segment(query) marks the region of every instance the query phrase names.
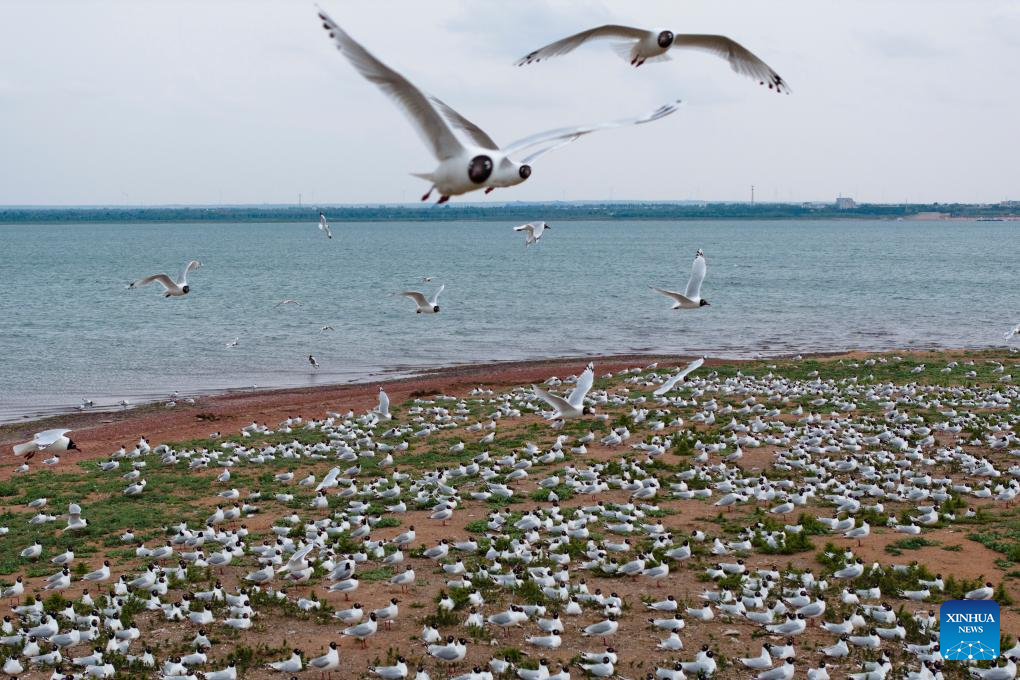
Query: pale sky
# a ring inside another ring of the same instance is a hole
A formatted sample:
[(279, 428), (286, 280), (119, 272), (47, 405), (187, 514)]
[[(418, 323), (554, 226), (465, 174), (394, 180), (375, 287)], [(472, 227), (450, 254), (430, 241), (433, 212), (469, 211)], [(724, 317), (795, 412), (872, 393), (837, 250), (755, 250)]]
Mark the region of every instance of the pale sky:
[[(502, 143), (545, 129), (635, 115), (679, 97), (688, 105), (661, 122), (592, 135), (540, 159), (530, 180), (516, 188), (454, 200), (746, 200), (752, 183), (760, 200), (831, 200), (841, 193), (867, 202), (1020, 200), (1018, 113), (1020, 109), (1020, 3), (1010, 0), (682, 0), (372, 0), (321, 0), (322, 7), (374, 54), (423, 89), (442, 98)], [(0, 204), (296, 203), (362, 203), (415, 201), (428, 185), (407, 173), (432, 169), (432, 158), (395, 106), (337, 52), (317, 22), (314, 3), (301, 0), (63, 0), (1, 0), (0, 22)], [(731, 72), (724, 61), (696, 53), (675, 53), (672, 61), (633, 69), (602, 41), (540, 65), (515, 69), (512, 62), (530, 50), (579, 30), (609, 22), (684, 32), (727, 34), (757, 53), (789, 82), (794, 94), (780, 97)]]

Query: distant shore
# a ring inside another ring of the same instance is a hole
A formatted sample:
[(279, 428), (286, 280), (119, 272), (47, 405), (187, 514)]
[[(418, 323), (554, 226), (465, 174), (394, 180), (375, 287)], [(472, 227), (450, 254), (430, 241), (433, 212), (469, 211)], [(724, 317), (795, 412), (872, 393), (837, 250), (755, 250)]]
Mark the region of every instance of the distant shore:
[(220, 222), (317, 222), (320, 209), (334, 222), (369, 221), (530, 220), (539, 218), (551, 222), (555, 220), (809, 220), (834, 219), (877, 220), (969, 220), (1020, 221), (1020, 202), (1011, 201), (995, 204), (860, 204), (844, 210), (835, 204), (819, 202), (785, 203), (708, 202), (688, 201), (668, 202), (610, 201), (474, 203), (465, 201), (438, 206), (426, 204), (334, 205), (277, 205), (61, 206), (0, 206), (0, 224), (105, 223)]

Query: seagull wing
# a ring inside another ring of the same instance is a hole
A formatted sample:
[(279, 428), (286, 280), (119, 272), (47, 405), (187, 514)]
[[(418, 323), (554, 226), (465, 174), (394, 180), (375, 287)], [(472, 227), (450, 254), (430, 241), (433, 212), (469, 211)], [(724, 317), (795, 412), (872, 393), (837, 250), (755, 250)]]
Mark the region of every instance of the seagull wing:
[(477, 125), (463, 116), (444, 102), (433, 96), (429, 96), (434, 105), (435, 104), (443, 115), (455, 128), (459, 129), (469, 136), (480, 147), (494, 151), (499, 151), (499, 146), (495, 141)]
[[(682, 101), (677, 100), (643, 115), (594, 125), (567, 127), (556, 129), (534, 134), (511, 143), (503, 149), (504, 154), (509, 155), (540, 144), (549, 145), (541, 154), (575, 140), (580, 137), (598, 131), (632, 125), (638, 125), (656, 121), (677, 112)], [(531, 159), (536, 158), (538, 154), (528, 157)]]
[(674, 37), (673, 48), (694, 49), (708, 52), (716, 56), (726, 59), (734, 72), (757, 80), (762, 84), (766, 84), (772, 89), (787, 93), (792, 92), (784, 79), (763, 61), (749, 50), (737, 42), (725, 36), (705, 34), (679, 34)]
[(533, 235), (534, 233), (534, 225), (529, 223), (515, 227), (512, 229), (516, 232), (526, 231)]
[(703, 252), (699, 249), (693, 263), (690, 278), (686, 287), (685, 296), (691, 300), (698, 299), (701, 297), (701, 287), (707, 271), (707, 264)]
[(566, 400), (550, 393), (544, 389), (538, 386), (533, 384), (532, 387), (537, 397), (544, 401), (559, 413), (571, 410), (571, 404)]
[(69, 429), (52, 429), (35, 434), (33, 442), (40, 447), (44, 448), (50, 446), (66, 434), (72, 431)]
[(684, 295), (680, 293), (659, 288), (652, 286), (648, 286), (653, 290), (672, 299), (680, 304), (694, 304), (691, 300)]
[(385, 414), (389, 412), (389, 408), (390, 402), (387, 394), (383, 390), (379, 390), (379, 402), (377, 410), (380, 414)]
[(183, 268), (177, 283), (182, 286), (187, 284), (187, 276), (189, 272), (196, 270), (201, 267), (201, 263), (195, 259), (187, 263)]
[(136, 288), (147, 285), (153, 282), (159, 282), (165, 289), (169, 290), (175, 287), (176, 285), (170, 277), (164, 273), (160, 273), (137, 280), (130, 284), (127, 288)]
[(603, 39), (640, 40), (649, 35), (649, 31), (642, 29), (620, 25), (611, 25), (597, 27), (572, 35), (544, 46), (529, 53), (517, 61), (515, 65), (522, 66), (568, 53), (589, 40)]
[(669, 392), (679, 383), (683, 381), (686, 376), (704, 364), (704, 358), (700, 358), (688, 364), (682, 371), (669, 379), (661, 386), (653, 392), (653, 396), (661, 396)]
[(440, 295), (446, 287), (443, 283), (433, 296), (429, 304), (432, 306), (436, 306)]
[(296, 551), (289, 560), (288, 565), (293, 568), (300, 564), (309, 553), (314, 549), (315, 545), (313, 542)]
[(429, 302), (422, 293), (415, 291), (404, 291), (399, 294), (409, 298), (416, 302), (419, 307), (425, 307), (429, 306)]
[(442, 161), (456, 156), (464, 148), (425, 95), (402, 75), (386, 66), (344, 31), (324, 12), (320, 11), (319, 16), (337, 47), (363, 77), (373, 83), (398, 104), (438, 160)]
[(578, 378), (574, 388), (566, 400), (575, 408), (580, 409), (583, 405), (583, 400), (592, 387), (594, 379), (594, 367), (593, 363), (589, 363), (584, 371)]

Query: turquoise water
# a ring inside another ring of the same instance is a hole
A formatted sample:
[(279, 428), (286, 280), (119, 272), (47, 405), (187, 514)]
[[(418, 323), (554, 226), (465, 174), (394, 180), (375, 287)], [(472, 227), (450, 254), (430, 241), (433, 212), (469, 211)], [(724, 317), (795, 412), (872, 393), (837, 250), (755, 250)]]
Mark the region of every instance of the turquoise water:
[[(102, 405), (238, 387), (311, 385), (364, 379), (381, 372), (477, 361), (634, 352), (670, 352), (730, 356), (852, 349), (981, 346), (1001, 343), (1004, 330), (1018, 321), (1015, 268), (1020, 251), (1015, 222), (736, 222), (565, 221), (556, 223), (537, 247), (523, 248), (523, 237), (501, 222), (337, 223), (330, 242), (311, 224), (236, 223), (0, 225), (0, 421), (72, 407), (87, 396)], [(713, 305), (693, 312), (671, 312), (669, 300), (647, 289), (649, 284), (683, 291), (694, 252), (703, 247), (710, 265), (702, 295)], [(156, 286), (126, 291), (129, 281), (161, 270), (176, 276), (185, 260), (199, 258), (205, 266), (190, 277), (191, 295), (164, 300)], [(386, 293), (417, 287), (429, 293), (440, 283), (446, 283), (439, 315), (415, 316), (412, 302)], [(299, 300), (303, 306), (274, 307), (284, 297)], [(317, 373), (306, 362), (310, 352), (321, 362)], [(224, 348), (237, 335), (239, 346)]]

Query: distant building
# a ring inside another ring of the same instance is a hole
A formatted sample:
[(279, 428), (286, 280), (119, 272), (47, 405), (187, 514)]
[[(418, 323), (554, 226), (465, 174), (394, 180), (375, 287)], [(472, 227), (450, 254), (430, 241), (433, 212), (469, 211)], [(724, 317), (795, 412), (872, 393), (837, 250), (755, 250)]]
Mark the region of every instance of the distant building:
[(851, 210), (857, 208), (857, 205), (853, 198), (847, 197), (843, 197), (841, 196), (837, 198), (836, 205), (837, 210)]

